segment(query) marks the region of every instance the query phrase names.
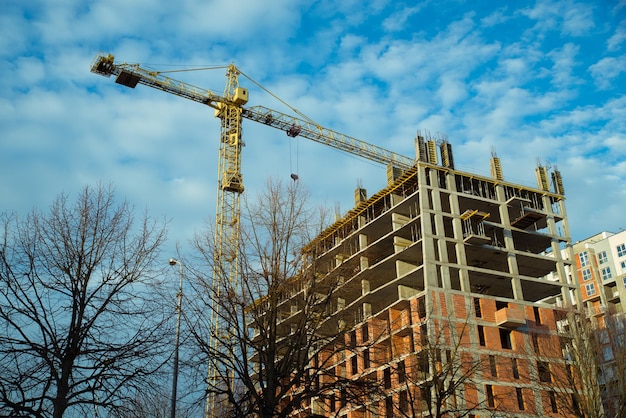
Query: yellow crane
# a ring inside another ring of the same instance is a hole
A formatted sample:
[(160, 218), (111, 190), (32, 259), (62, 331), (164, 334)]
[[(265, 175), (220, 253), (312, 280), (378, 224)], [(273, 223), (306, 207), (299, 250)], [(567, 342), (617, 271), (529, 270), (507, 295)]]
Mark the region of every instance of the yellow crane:
[[(138, 64), (116, 63), (113, 54), (98, 54), (91, 66), (91, 72), (107, 77), (116, 76), (116, 83), (132, 88), (141, 84), (215, 108), (215, 116), (221, 119), (218, 164), (218, 190), (216, 206), (216, 218), (214, 266), (213, 279), (221, 277), (235, 283), (238, 279), (240, 196), (244, 189), (241, 167), (242, 133), (242, 117), (282, 130), (292, 137), (300, 136), (367, 159), (406, 171), (415, 165), (415, 160), (320, 126), (314, 123), (261, 106), (244, 107), (248, 100), (248, 90), (239, 86), (239, 76), (242, 72), (232, 64), (228, 66), (226, 74), (227, 80), (223, 95), (193, 85), (172, 79), (163, 72), (145, 69)], [(213, 416), (213, 401), (208, 398), (206, 416)], [(212, 309), (212, 326), (218, 327), (216, 309)], [(215, 378), (214, 374), (209, 369), (209, 379)]]

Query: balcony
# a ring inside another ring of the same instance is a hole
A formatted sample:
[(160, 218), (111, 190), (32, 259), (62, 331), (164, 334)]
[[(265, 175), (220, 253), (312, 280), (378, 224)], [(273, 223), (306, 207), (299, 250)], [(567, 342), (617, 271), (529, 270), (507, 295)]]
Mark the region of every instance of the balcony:
[(497, 325), (509, 329), (515, 329), (526, 325), (526, 322), (524, 310), (520, 307), (509, 307), (500, 309), (495, 312), (495, 317)]

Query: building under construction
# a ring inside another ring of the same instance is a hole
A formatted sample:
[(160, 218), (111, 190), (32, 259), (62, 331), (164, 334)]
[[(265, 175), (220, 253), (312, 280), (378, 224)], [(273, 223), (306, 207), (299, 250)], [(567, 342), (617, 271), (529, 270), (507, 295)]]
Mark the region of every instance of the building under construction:
[[(470, 411), (466, 416), (491, 416), (498, 411), (506, 411), (507, 416), (549, 416), (558, 414), (557, 394), (550, 390), (550, 361), (563, 362), (560, 349), (543, 351), (539, 362), (538, 344), (557, 331), (557, 323), (563, 312), (550, 301), (577, 298), (578, 286), (566, 273), (567, 260), (561, 252), (571, 250), (561, 175), (542, 166), (536, 168), (538, 184), (536, 189), (504, 181), (499, 160), (494, 154), (491, 159), (491, 176), (480, 176), (456, 170), (451, 146), (447, 141), (437, 141), (417, 135), (416, 144), (417, 161), (413, 168), (403, 172), (388, 168), (388, 187), (368, 198), (362, 188), (355, 191), (355, 207), (317, 237), (310, 247), (315, 248), (317, 273), (327, 278), (341, 273), (340, 285), (333, 293), (333, 309), (328, 314), (328, 323), (342, 321), (346, 340), (363, 342), (362, 348), (334, 355), (331, 365), (336, 373), (355, 379), (375, 379), (384, 385), (384, 394), (373, 398), (369, 405), (346, 405), (340, 393), (328, 394), (305, 408), (304, 415), (334, 415), (336, 410), (346, 417), (387, 416), (420, 416), (437, 395), (432, 377), (448, 365), (461, 362), (474, 365), (471, 376), (460, 376), (462, 368), (445, 376), (443, 380), (463, 379), (450, 396), (441, 400), (449, 410)], [(298, 310), (297, 291), (286, 300), (285, 324)], [(428, 350), (437, 354), (428, 358)]]
[[(547, 416), (558, 412), (559, 406), (549, 385), (551, 360), (563, 362), (560, 349), (540, 351), (539, 344), (555, 333), (562, 306), (579, 297), (576, 277), (566, 275), (566, 266), (573, 258), (564, 204), (563, 186), (559, 172), (554, 170), (549, 181), (547, 167), (536, 167), (538, 186), (534, 189), (504, 181), (498, 158), (491, 156), (491, 177), (473, 175), (455, 169), (451, 145), (445, 140), (437, 141), (417, 135), (415, 160), (262, 106), (245, 107), (249, 92), (238, 84), (241, 71), (231, 64), (226, 71), (227, 81), (223, 95), (169, 78), (165, 72), (154, 71), (135, 64), (116, 63), (112, 54), (99, 54), (92, 64), (91, 71), (105, 77), (115, 76), (115, 82), (134, 89), (139, 83), (213, 108), (221, 122), (215, 243), (216, 259), (229, 284), (236, 282), (239, 253), (240, 196), (244, 189), (241, 172), (242, 118), (285, 131), (291, 137), (300, 136), (389, 166), (387, 187), (368, 198), (364, 190), (357, 189), (355, 207), (309, 244), (319, 278), (340, 285), (332, 290), (332, 310), (325, 312), (326, 322), (345, 333), (346, 342), (361, 341), (361, 348), (333, 354), (330, 366), (338, 374), (355, 381), (366, 378), (382, 382), (385, 390), (368, 400), (368, 405), (347, 405), (341, 394), (328, 393), (303, 408), (303, 415), (334, 413), (349, 416), (419, 416), (438, 394), (434, 378), (446, 365), (471, 364), (472, 373), (457, 386), (449, 385), (462, 376), (465, 366), (443, 377), (443, 385), (454, 389), (443, 401), (449, 410), (469, 411), (476, 416), (492, 416), (497, 410), (520, 416)], [(284, 292), (280, 316), (286, 335), (299, 311), (301, 294), (307, 290), (302, 288)], [(213, 400), (207, 400), (207, 411), (213, 410)], [(216, 371), (209, 369), (210, 383)], [(433, 348), (434, 356), (424, 354)]]

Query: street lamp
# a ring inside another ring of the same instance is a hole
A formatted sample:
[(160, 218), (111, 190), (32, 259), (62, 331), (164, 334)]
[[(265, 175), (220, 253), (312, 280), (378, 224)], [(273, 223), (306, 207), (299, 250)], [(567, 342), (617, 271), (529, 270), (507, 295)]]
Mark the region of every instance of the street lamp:
[(175, 345), (172, 386), (171, 403), (171, 412), (170, 417), (175, 418), (176, 414), (177, 389), (178, 373), (179, 349), (181, 318), (182, 309), (183, 275), (183, 270), (181, 262), (173, 258), (170, 258), (169, 263), (170, 266), (179, 265), (180, 276), (179, 289), (177, 295), (177, 320), (175, 340)]

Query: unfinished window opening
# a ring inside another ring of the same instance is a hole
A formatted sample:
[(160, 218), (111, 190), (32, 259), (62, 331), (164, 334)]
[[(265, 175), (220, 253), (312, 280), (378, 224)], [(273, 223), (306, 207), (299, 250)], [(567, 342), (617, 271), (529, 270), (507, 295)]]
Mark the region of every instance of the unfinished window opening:
[(428, 373), (429, 369), (429, 359), (428, 354), (426, 350), (423, 350), (419, 352), (418, 357), (418, 368), (419, 372), (424, 374)]
[(430, 174), (431, 170), (428, 168), (426, 168), (425, 171), (425, 175), (426, 185), (429, 186), (431, 185)]
[(385, 414), (386, 418), (392, 418), (394, 417), (393, 404), (394, 406), (393, 400), (394, 399), (390, 396), (385, 399)]
[(443, 189), (447, 188), (446, 173), (442, 171), (439, 171), (437, 172), (439, 187)]
[(556, 413), (560, 412), (558, 410), (555, 392), (551, 391), (549, 393), (549, 397), (551, 409), (551, 412)]
[(509, 307), (509, 303), (505, 301), (502, 301), (496, 300), (496, 310), (504, 309)]
[(390, 389), (391, 387), (391, 372), (390, 368), (385, 368), (383, 374), (383, 378), (384, 388), (386, 389)]
[(547, 362), (539, 361), (537, 364), (539, 380), (542, 382), (551, 382), (551, 374), (550, 370), (549, 365)]
[(364, 369), (368, 369), (371, 367), (370, 354), (369, 348), (368, 348), (363, 351), (363, 355)]
[(369, 339), (369, 326), (367, 323), (363, 325), (361, 329), (362, 333), (362, 342), (364, 343), (368, 341)]
[(516, 388), (516, 392), (518, 405), (519, 410), (522, 411), (525, 409), (524, 402), (523, 393), (521, 388)]
[(477, 328), (478, 333), (479, 343), (480, 346), (484, 346), (486, 345), (485, 341), (485, 337), (484, 328), (482, 325), (478, 325)]
[(534, 352), (538, 355), (540, 355), (540, 349), (539, 345), (538, 336), (537, 334), (532, 334), (531, 337), (533, 348)]
[(420, 325), (420, 341), (422, 346), (427, 345), (428, 343), (428, 333), (427, 324), (424, 324)]
[[(435, 214), (430, 214), (431, 232), (432, 235), (437, 235), (436, 226)], [(438, 253), (437, 256), (438, 258)]]
[(497, 377), (498, 376), (497, 369), (496, 360), (495, 356), (491, 355), (489, 355), (490, 372), (493, 377)]
[(535, 318), (535, 322), (537, 325), (541, 325), (542, 324), (540, 315), (539, 308), (535, 306), (534, 308), (533, 306), (533, 311)]
[(474, 304), (475, 314), (476, 318), (482, 318), (482, 314), (480, 298), (473, 298)]
[(409, 408), (408, 395), (406, 390), (404, 390), (399, 393), (399, 407), (401, 412), (405, 414), (409, 412)]
[(443, 219), (444, 229), (444, 233), (445, 237), (450, 238), (454, 238), (454, 232), (452, 218), (448, 216), (444, 216)]
[(486, 385), (485, 388), (486, 395), (487, 399), (487, 403), (488, 407), (492, 408), (496, 406), (495, 405), (494, 394), (492, 385)]
[(448, 256), (448, 262), (451, 264), (456, 264), (458, 263), (456, 247), (457, 244), (455, 242), (447, 241), (446, 240), (446, 245)]
[(519, 379), (520, 377), (519, 372), (517, 359), (515, 358), (511, 358), (512, 368), (513, 379)]
[(419, 319), (425, 319), (426, 317), (426, 310), (425, 297), (420, 297), (417, 301), (418, 315)]
[(402, 383), (406, 381), (406, 373), (405, 364), (404, 360), (400, 360), (397, 365), (398, 382)]
[(499, 329), (500, 336), (501, 346), (503, 349), (513, 349), (511, 334), (511, 330), (500, 328), (502, 329)]
[(461, 272), (459, 269), (455, 268), (450, 268), (450, 275), (451, 289), (459, 291), (461, 291)]

